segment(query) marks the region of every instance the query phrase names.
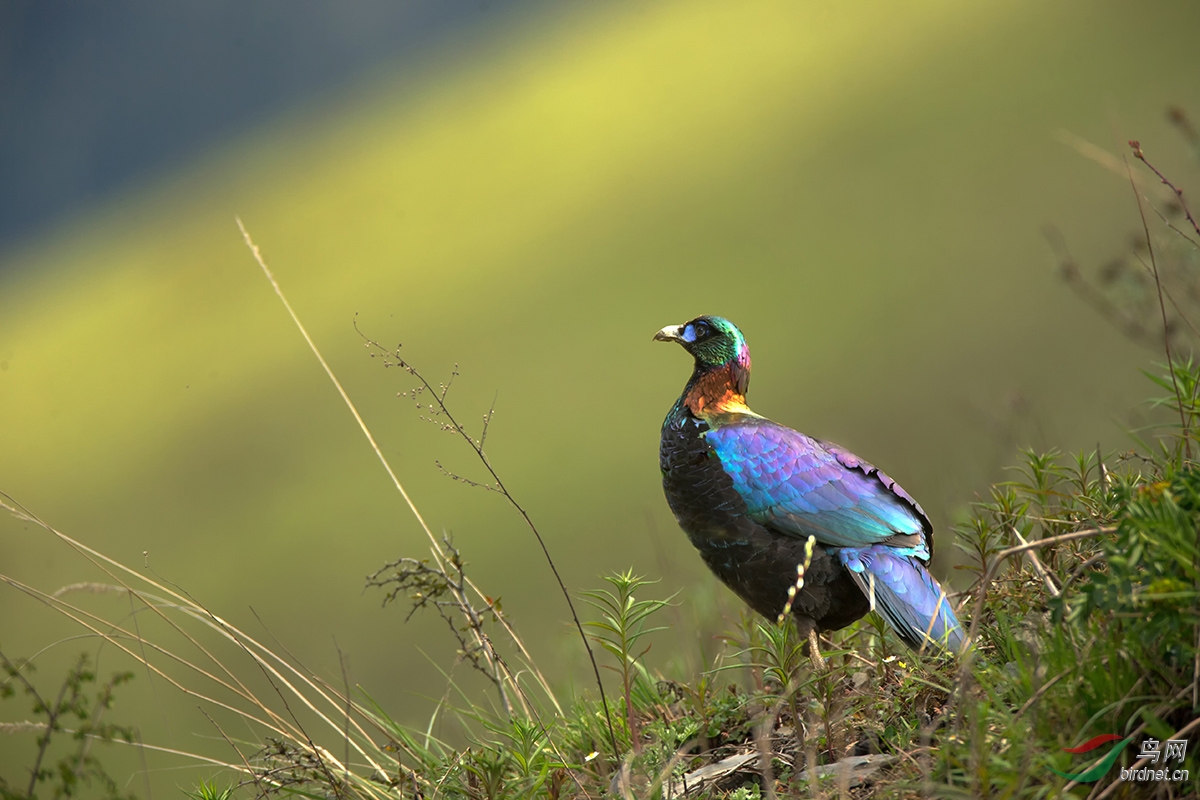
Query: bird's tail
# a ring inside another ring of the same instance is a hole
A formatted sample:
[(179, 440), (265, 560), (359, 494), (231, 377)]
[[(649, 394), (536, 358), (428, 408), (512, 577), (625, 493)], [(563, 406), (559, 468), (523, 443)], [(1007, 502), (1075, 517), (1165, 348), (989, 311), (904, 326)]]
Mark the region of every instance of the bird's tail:
[(915, 557), (898, 553), (892, 547), (877, 545), (866, 548), (846, 548), (838, 550), (838, 557), (871, 602), (872, 609), (879, 611), (904, 642), (916, 650), (930, 642), (950, 651), (960, 650), (963, 640), (963, 630), (944, 591), (937, 581)]

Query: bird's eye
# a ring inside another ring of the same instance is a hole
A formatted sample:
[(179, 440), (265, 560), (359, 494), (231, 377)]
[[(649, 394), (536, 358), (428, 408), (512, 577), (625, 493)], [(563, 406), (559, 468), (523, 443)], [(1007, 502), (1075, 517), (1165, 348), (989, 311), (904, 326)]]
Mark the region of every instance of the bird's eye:
[(695, 335), (697, 339), (704, 338), (710, 334), (710, 328), (706, 322), (697, 322), (694, 327), (695, 331)]

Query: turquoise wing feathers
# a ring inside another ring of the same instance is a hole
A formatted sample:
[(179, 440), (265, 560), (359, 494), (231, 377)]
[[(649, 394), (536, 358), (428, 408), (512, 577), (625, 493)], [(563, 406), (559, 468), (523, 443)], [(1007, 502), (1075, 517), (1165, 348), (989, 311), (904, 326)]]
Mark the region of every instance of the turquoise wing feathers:
[(900, 553), (929, 559), (931, 526), (919, 504), (884, 473), (845, 450), (766, 420), (730, 425), (707, 431), (706, 438), (754, 519), (781, 533), (793, 536), (815, 536), (819, 543), (837, 547), (865, 547), (877, 544), (890, 544)]

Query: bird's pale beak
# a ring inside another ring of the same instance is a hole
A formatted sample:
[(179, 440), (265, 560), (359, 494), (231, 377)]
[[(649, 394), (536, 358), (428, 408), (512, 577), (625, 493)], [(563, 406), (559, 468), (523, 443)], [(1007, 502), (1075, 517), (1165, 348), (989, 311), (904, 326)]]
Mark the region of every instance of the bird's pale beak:
[(663, 328), (654, 335), (654, 341), (677, 342), (682, 341), (682, 326), (677, 325), (675, 326), (667, 326)]

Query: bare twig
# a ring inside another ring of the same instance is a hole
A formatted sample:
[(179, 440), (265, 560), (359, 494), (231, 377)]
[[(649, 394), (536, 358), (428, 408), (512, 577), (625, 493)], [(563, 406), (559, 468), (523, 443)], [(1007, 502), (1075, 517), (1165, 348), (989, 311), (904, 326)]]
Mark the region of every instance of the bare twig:
[[(1136, 157), (1144, 164), (1174, 193), (1183, 212), (1195, 232), (1200, 236), (1200, 227), (1187, 204), (1183, 191), (1172, 182), (1146, 158), (1138, 142), (1131, 140), (1130, 145)], [(1194, 146), (1197, 141), (1197, 134), (1181, 109), (1174, 108), (1169, 111), (1169, 117), (1184, 133)], [(1194, 707), (1200, 702), (1200, 649), (1196, 650), (1194, 662), (1192, 692)], [(1181, 420), (1186, 420), (1175, 374), (1172, 369), (1172, 379), (1180, 409)], [(1190, 445), (1186, 421), (1183, 421), (1184, 445), (1190, 459)], [(1194, 245), (1200, 246), (1197, 242), (1189, 237), (1168, 221), (1169, 226)], [(1200, 642), (1200, 625), (1197, 625), (1197, 641)], [(1198, 550), (1200, 550), (1200, 529), (1197, 533)], [(1168, 360), (1171, 355), (1168, 349)]]
[[(1191, 461), (1191, 452), (1187, 418), (1184, 408), (1182, 396), (1173, 364), (1168, 324), (1162, 285), (1154, 253), (1154, 249), (1142, 203), (1141, 195), (1133, 178), (1132, 171), (1126, 162), (1130, 183), (1134, 192), (1143, 226), (1146, 244), (1150, 257), (1154, 280), (1157, 291), (1163, 326), (1163, 340), (1166, 356), (1179, 411), (1185, 455)], [(1137, 158), (1146, 163), (1139, 143), (1134, 139), (1128, 143)], [(1149, 167), (1166, 182), (1153, 166)], [(1182, 204), (1182, 192), (1178, 193)], [(1192, 219), (1188, 211), (1188, 218)], [(1200, 227), (1196, 230), (1200, 234)]]
[(390, 478), (436, 550), (437, 542), (431, 530), (413, 501), (395, 474), (353, 402), (327, 363), (283, 293), (273, 274), (266, 264), (257, 245), (253, 241), (239, 217), (237, 223), (245, 242), (282, 303), (318, 361), (346, 404)]
[[(434, 557), (441, 565), (445, 563), (446, 555), (441, 549), (437, 540), (412, 499), (396, 475), (350, 397), (324, 358), (288, 301), (276, 279), (266, 264), (258, 247), (253, 241), (239, 217), (237, 223), (246, 244), (306, 342), (352, 414), (376, 455), (430, 542)], [(548, 697), (558, 706), (550, 687), (539, 674), (540, 679)], [(511, 627), (505, 624), (505, 628), (524, 653), (524, 647)], [(467, 579), (466, 584), (481, 598), (487, 597)], [(443, 394), (449, 386), (445, 386), (441, 389)], [(485, 646), (483, 640), (478, 640), (478, 644)]]
[[(505, 687), (506, 666), (500, 663), (500, 657), (484, 631), (485, 614), (490, 614), (493, 621), (501, 616), (495, 602), (485, 598), (487, 606), (482, 615), (469, 599), (465, 590), (466, 577), (462, 557), (449, 538), (443, 537), (443, 546), (448, 553), (447, 566), (439, 565), (432, 566), (426, 561), (406, 557), (386, 564), (367, 578), (367, 586), (388, 589), (383, 601), (384, 606), (396, 599), (402, 591), (407, 592), (412, 605), (406, 621), (422, 608), (432, 606), (444, 621), (459, 644), (459, 655), (490, 681), (497, 689), (506, 714), (512, 715), (512, 706)], [(466, 625), (460, 628), (453, 611), (466, 618)], [(528, 713), (529, 707), (522, 701), (522, 710)], [(475, 644), (468, 642), (468, 631)], [(448, 593), (452, 599), (441, 599)]]
[(1061, 276), (1067, 284), (1080, 298), (1129, 339), (1149, 348), (1157, 350), (1159, 343), (1156, 337), (1152, 336), (1140, 320), (1128, 314), (1114, 303), (1101, 291), (1095, 288), (1083, 275), (1077, 263), (1072, 256), (1061, 234), (1055, 228), (1049, 227), (1044, 230), (1044, 235), (1058, 254)]
[(350, 747), (350, 721), (352, 717), (352, 704), (350, 700), (350, 688), (348, 671), (346, 665), (346, 656), (334, 638), (334, 643), (339, 659), (346, 699), (344, 711), (345, 719), (345, 726), (342, 734), (345, 746), (343, 761), (343, 765), (346, 771), (344, 777), (349, 783)]
[(1165, 225), (1194, 246), (1200, 247), (1200, 242), (1193, 238), (1186, 232), (1182, 230), (1173, 223), (1168, 216), (1155, 206), (1150, 207)]
[(440, 469), (454, 479), (494, 491), (503, 496), (522, 518), (538, 543), (566, 602), (573, 621), (584, 644), (601, 698), (614, 755), (619, 754), (611, 714), (595, 657), (588, 641), (568, 590), (537, 527), (525, 509), (510, 492), (488, 458), (483, 447), (489, 425), (494, 413), (494, 405), (484, 417), (482, 433), (476, 440), (455, 417), (445, 402), (446, 383), (436, 390), (419, 370), (402, 357), (397, 350), (390, 350), (360, 331), (355, 320), (355, 328), (367, 346), (394, 360), (394, 364), (402, 368), (416, 379), (420, 385), (415, 391), (428, 393), (435, 407), (433, 419), (444, 418), (443, 428), (456, 433), (470, 446), (492, 479), (490, 484), (479, 483), (451, 473), (439, 464)]
[[(456, 430), (471, 446), (495, 481), (495, 486), (520, 514), (537, 539), (563, 594), (591, 663), (603, 706), (614, 755), (617, 745), (611, 715), (595, 658), (568, 592), (541, 536), (528, 514), (507, 489), (483, 452), (483, 445), (494, 410), (490, 410), (484, 418), (483, 430), (478, 441), (472, 438), (450, 413), (445, 404), (445, 396), (453, 379), (435, 390), (422, 376), (405, 364), (408, 369), (436, 399), (437, 405)], [(351, 412), (378, 458), (431, 543), (435, 559), (444, 567), (446, 563), (446, 557), (428, 525), (389, 464), (351, 399), (323, 357), (290, 304), (239, 217), (237, 223), (246, 244), (313, 353)], [(489, 640), (473, 629), (477, 642), (493, 663), (503, 663)], [(496, 615), (524, 655), (529, 656), (521, 640), (502, 615)], [(557, 707), (557, 702), (544, 677), (533, 668), (546, 694)], [(464, 583), (489, 604), (487, 597), (464, 576)], [(501, 691), (502, 703), (508, 708), (508, 699)], [(384, 349), (368, 339), (376, 348)], [(509, 672), (515, 686), (516, 678)]]
[[(1200, 333), (1192, 323), (1168, 289), (1164, 287), (1160, 290), (1180, 318), (1195, 337), (1200, 338)], [(1135, 258), (1149, 276), (1158, 283), (1156, 269), (1145, 261), (1139, 253), (1135, 253)], [(1169, 322), (1164, 320), (1164, 339), (1169, 339), (1175, 331)], [(1187, 292), (1195, 300), (1194, 290)], [(1167, 222), (1168, 226), (1172, 227), (1169, 222)], [(1154, 341), (1155, 347), (1158, 341)]]
[(262, 779), (258, 770), (255, 770), (241, 751), (225, 732), (221, 726), (201, 707), (197, 707), (200, 711), (216, 729), (229, 746), (237, 753), (243, 764), (246, 774), (250, 776), (252, 781), (255, 785), (259, 792), (261, 797), (267, 797), (267, 792), (262, 783)]
[[(1035, 551), (1031, 548), (1028, 552), (1029, 559), (1035, 570), (1041, 578), (1051, 595), (1057, 597), (1061, 593), (1055, 585), (1049, 574), (1040, 561)], [(1017, 539), (1023, 545), (1028, 545), (1029, 543), (1014, 526), (1010, 526), (1011, 531)]]
[(1114, 532), (1116, 526), (1110, 526), (1082, 530), (1036, 540), (1000, 551), (990, 563), (981, 579), (975, 609), (968, 634), (964, 641), (960, 655), (964, 655), (975, 640), (982, 617), (987, 588), (1000, 564), (1011, 556), (1041, 547)]
[(1153, 164), (1149, 162), (1137, 141), (1130, 141), (1130, 146), (1133, 150), (1135, 158), (1141, 161), (1174, 193), (1187, 219), (1196, 233), (1200, 236), (1200, 225), (1193, 216), (1185, 200), (1183, 190), (1179, 188), (1158, 170)]

